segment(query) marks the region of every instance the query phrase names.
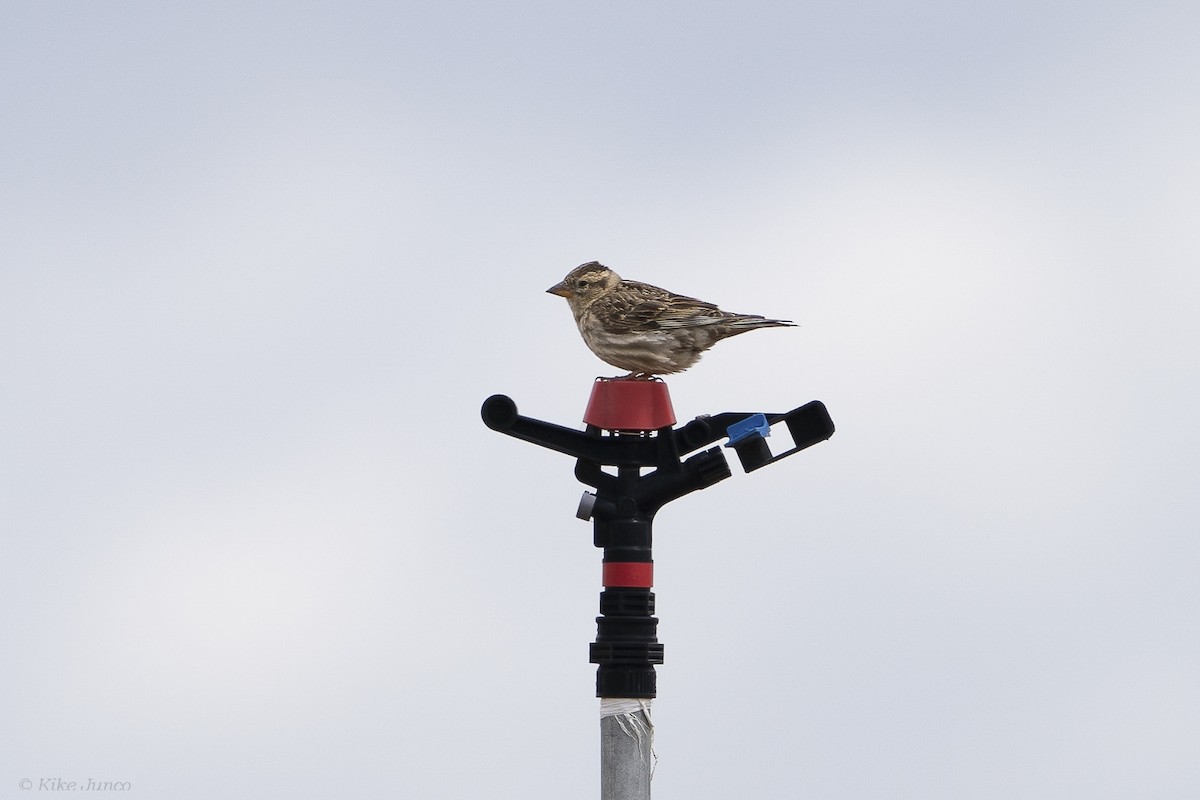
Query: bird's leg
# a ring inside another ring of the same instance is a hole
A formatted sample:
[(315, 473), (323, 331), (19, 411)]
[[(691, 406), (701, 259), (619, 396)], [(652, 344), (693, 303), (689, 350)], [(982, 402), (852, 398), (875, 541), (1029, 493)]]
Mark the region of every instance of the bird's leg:
[(657, 380), (656, 376), (652, 373), (641, 371), (633, 371), (625, 375), (615, 376), (607, 380), (629, 380), (648, 381)]

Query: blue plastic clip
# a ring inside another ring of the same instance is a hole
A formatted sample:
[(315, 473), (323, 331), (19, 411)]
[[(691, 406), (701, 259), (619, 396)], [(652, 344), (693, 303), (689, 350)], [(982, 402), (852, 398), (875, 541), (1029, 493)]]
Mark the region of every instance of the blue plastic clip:
[(761, 437), (766, 437), (770, 435), (770, 426), (764, 414), (755, 412), (744, 419), (729, 426), (727, 430), (729, 440), (725, 447), (732, 447), (757, 434)]

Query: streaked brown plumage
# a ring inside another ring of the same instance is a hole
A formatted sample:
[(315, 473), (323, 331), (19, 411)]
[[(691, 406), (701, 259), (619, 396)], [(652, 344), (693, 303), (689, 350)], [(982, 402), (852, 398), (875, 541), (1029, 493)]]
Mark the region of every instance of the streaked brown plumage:
[(623, 279), (610, 269), (595, 261), (580, 265), (547, 291), (567, 299), (583, 339), (592, 352), (608, 364), (630, 371), (629, 377), (646, 378), (680, 372), (694, 365), (701, 355), (718, 341), (753, 329), (795, 325), (789, 321), (721, 311), (716, 305), (670, 292), (652, 285)]

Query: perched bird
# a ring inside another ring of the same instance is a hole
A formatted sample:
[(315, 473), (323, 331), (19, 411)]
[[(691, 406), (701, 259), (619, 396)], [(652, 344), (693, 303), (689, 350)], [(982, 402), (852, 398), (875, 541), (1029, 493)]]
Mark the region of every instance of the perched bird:
[(679, 295), (649, 284), (622, 279), (617, 273), (594, 260), (580, 265), (546, 292), (566, 298), (582, 337), (594, 354), (607, 363), (630, 372), (627, 378), (646, 378), (680, 372), (694, 365), (703, 353), (720, 340), (758, 328), (792, 326), (793, 322), (721, 311), (717, 306), (691, 297)]

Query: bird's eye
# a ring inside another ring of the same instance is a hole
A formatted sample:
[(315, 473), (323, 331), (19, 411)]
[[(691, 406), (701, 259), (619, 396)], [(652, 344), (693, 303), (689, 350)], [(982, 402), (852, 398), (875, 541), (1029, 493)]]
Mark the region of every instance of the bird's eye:
[(586, 280), (581, 279), (577, 283), (578, 288), (582, 290), (587, 288), (590, 283)]

